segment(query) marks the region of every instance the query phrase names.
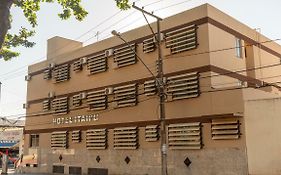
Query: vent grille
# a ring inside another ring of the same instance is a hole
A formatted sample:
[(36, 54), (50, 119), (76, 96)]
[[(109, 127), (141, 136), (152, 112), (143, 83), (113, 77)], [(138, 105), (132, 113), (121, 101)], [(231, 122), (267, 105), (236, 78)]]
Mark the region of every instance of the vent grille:
[(49, 100), (44, 100), (43, 103), (43, 111), (46, 112), (50, 110), (51, 105), (50, 104), (50, 100), (48, 99)]
[(64, 97), (60, 98), (57, 98), (52, 101), (52, 108), (55, 114), (67, 114), (68, 112), (68, 97)]
[(73, 63), (73, 71), (76, 72), (82, 71), (83, 67), (82, 64), (81, 59), (76, 61)]
[(169, 77), (167, 79), (167, 94), (172, 98), (168, 100), (177, 100), (191, 98), (200, 96), (199, 95), (199, 74), (196, 72), (193, 73), (185, 74)]
[(200, 149), (202, 148), (201, 129), (201, 124), (200, 122), (196, 122), (194, 123), (190, 123), (174, 124), (170, 124), (168, 127), (168, 136), (169, 148), (172, 149)]
[(143, 41), (143, 52), (146, 53), (152, 52), (155, 51), (156, 48), (155, 41), (154, 37), (147, 39)]
[(127, 45), (123, 47), (115, 49), (114, 52), (114, 62), (117, 66), (118, 68), (130, 65), (135, 64), (137, 60), (136, 59), (136, 54), (135, 56), (136, 49), (136, 45), (135, 43), (133, 44)]
[(124, 127), (120, 128), (115, 128), (114, 131), (114, 149), (137, 149), (138, 145), (138, 128), (136, 127)]
[(214, 119), (216, 120), (212, 120), (212, 139), (216, 140), (231, 139), (239, 139), (240, 135), (240, 124), (238, 119)]
[(148, 96), (155, 95), (157, 91), (156, 85), (156, 81), (155, 80), (151, 80), (149, 81), (145, 81), (144, 84), (144, 92), (146, 96)]
[(107, 145), (107, 131), (104, 127), (104, 129), (95, 129), (87, 130), (86, 135), (86, 145), (87, 149), (106, 149)]
[(79, 130), (74, 130), (76, 131), (72, 131), (72, 142), (77, 143), (81, 142), (81, 131)]
[(88, 58), (87, 69), (89, 70), (90, 74), (95, 74), (101, 72), (105, 72), (107, 69), (107, 59), (104, 53), (103, 51), (103, 53), (92, 56)]
[(44, 70), (43, 74), (43, 78), (46, 80), (48, 80), (52, 78), (52, 70), (48, 68), (45, 70)]
[(63, 148), (61, 149), (66, 149), (68, 145), (66, 144), (68, 144), (67, 131), (59, 131), (55, 132), (52, 132), (51, 139), (51, 148), (54, 149)]
[(72, 98), (72, 104), (74, 107), (78, 107), (82, 105), (82, 100), (80, 94), (76, 94), (78, 95), (74, 95)]
[(69, 64), (63, 64), (65, 65), (56, 66), (54, 69), (54, 78), (56, 83), (62, 82), (68, 80), (70, 78), (69, 73)]
[(171, 49), (171, 53), (173, 54), (194, 49), (196, 48), (198, 44), (197, 43), (197, 26), (195, 25), (190, 25), (167, 33), (165, 34), (166, 46), (166, 47)]
[(88, 92), (87, 97), (87, 104), (89, 105), (89, 109), (92, 110), (103, 110), (107, 108), (107, 97), (105, 93), (105, 92), (104, 88), (103, 90)]
[(123, 86), (115, 87), (114, 90), (114, 102), (116, 103), (115, 106), (117, 108), (132, 106), (135, 106), (137, 103), (137, 84), (132, 84)]
[(147, 127), (146, 125), (145, 132), (145, 140), (149, 142), (158, 141), (159, 139), (159, 126), (157, 125), (148, 125)]

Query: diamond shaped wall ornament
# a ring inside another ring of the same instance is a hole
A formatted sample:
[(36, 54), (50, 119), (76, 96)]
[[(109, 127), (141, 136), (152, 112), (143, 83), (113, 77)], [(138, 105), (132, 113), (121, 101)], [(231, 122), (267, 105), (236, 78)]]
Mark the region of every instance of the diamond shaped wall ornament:
[(130, 158), (127, 156), (126, 155), (125, 161), (128, 165), (130, 161)]
[(99, 155), (96, 157), (96, 161), (99, 163), (101, 159)]
[(184, 159), (184, 164), (188, 167), (189, 167), (191, 163), (192, 163), (188, 157), (186, 157), (185, 161)]

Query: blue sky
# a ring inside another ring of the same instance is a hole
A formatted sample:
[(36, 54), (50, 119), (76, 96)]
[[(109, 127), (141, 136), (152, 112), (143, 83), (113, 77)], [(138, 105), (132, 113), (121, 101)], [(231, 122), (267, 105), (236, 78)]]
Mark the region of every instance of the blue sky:
[[(114, 29), (123, 32), (145, 24), (145, 20), (140, 13), (133, 10), (123, 11), (118, 13), (119, 9), (116, 8), (114, 0), (101, 0), (103, 1), (82, 0), (83, 5), (89, 13), (87, 17), (83, 22), (79, 22), (72, 18), (66, 21), (61, 21), (56, 14), (62, 10), (57, 4), (43, 4), (38, 15), (38, 27), (36, 27), (37, 35), (31, 39), (38, 44), (34, 47), (29, 49), (25, 48), (17, 48), (21, 53), (20, 57), (7, 62), (0, 60), (0, 80), (2, 83), (2, 89), (0, 105), (0, 116), (16, 117), (20, 114), (24, 114), (25, 110), (22, 108), (22, 104), (25, 103), (26, 95), (26, 83), (23, 78), (27, 73), (27, 66), (45, 59), (47, 39), (55, 36), (59, 36), (80, 41), (87, 45), (110, 36), (110, 32)], [(253, 28), (260, 28), (262, 33), (271, 39), (281, 38), (281, 23), (279, 22), (281, 18), (281, 10), (280, 12), (281, 0), (275, 0), (260, 1), (252, 0), (201, 0), (137, 0), (136, 5), (141, 6), (149, 5), (144, 8), (149, 11), (155, 11), (155, 14), (163, 18), (189, 9), (202, 4), (207, 3), (212, 5), (240, 21)], [(19, 9), (13, 7), (12, 14), (14, 18), (11, 31), (17, 31), (22, 26), (29, 26)], [(113, 17), (100, 25), (100, 23), (112, 16)], [(99, 32), (98, 39), (95, 35)]]

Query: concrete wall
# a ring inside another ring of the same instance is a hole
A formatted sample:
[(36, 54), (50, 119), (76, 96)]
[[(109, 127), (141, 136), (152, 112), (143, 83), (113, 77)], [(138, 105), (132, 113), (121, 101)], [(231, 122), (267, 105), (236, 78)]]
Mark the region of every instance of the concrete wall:
[(249, 174), (254, 175), (277, 175), (281, 174), (281, 169), (280, 165), (281, 161), (281, 129), (280, 125), (281, 121), (280, 115), (281, 111), (281, 98), (265, 99), (260, 99), (250, 100), (250, 99), (245, 102), (245, 118), (246, 136), (247, 154), (248, 158)]

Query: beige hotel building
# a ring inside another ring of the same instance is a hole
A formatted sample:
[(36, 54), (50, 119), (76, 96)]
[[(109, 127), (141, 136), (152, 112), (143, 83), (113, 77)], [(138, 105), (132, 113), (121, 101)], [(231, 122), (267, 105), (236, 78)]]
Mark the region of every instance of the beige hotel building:
[[(169, 175), (183, 175), (187, 174), (198, 175), (276, 175), (281, 173), (281, 115), (281, 96), (279, 83), (281, 74), (280, 60), (281, 56), (281, 46), (259, 33), (208, 4), (205, 4), (195, 8), (164, 19), (161, 23), (161, 48), (162, 52), (165, 89), (165, 102), (167, 153), (167, 166)], [(24, 154), (19, 170), (23, 172), (42, 172), (68, 174), (127, 175), (161, 175), (161, 146), (159, 98), (155, 79), (138, 59), (140, 57), (153, 73), (157, 76), (158, 66), (158, 50), (155, 39), (148, 26), (144, 26), (121, 34), (127, 44), (115, 36), (84, 47), (81, 42), (55, 37), (48, 40), (47, 60), (30, 66), (26, 78), (28, 82), (26, 109), (27, 113), (24, 137)], [(156, 32), (156, 23), (151, 25)], [(28, 162), (28, 157), (34, 160)]]

